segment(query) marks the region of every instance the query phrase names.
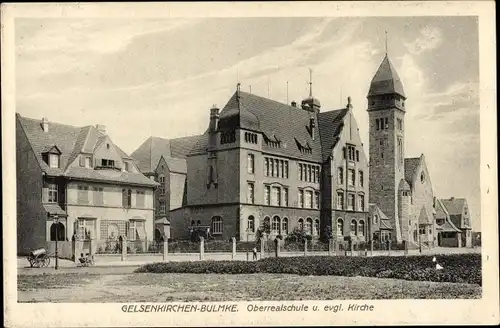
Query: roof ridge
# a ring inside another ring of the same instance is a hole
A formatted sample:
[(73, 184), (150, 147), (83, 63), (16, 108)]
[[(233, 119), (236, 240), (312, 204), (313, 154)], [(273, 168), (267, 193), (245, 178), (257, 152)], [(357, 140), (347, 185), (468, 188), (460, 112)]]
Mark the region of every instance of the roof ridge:
[[(88, 126), (92, 126), (93, 125), (81, 126), (77, 126), (64, 123), (61, 123), (53, 121), (48, 121), (48, 123), (53, 124), (59, 125), (60, 126), (64, 126), (76, 129), (81, 129)], [(38, 122), (42, 123), (42, 120), (29, 117), (23, 116), (20, 115), (20, 118), (24, 119)]]

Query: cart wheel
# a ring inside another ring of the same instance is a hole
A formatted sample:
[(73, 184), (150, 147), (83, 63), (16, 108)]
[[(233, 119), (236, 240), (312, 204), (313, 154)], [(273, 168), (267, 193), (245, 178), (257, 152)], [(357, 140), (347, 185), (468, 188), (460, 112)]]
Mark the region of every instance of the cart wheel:
[(36, 260), (33, 265), (35, 268), (39, 268), (41, 263), (40, 262), (39, 260)]
[(47, 267), (50, 265), (50, 257), (46, 257), (44, 260), (43, 264), (46, 268)]

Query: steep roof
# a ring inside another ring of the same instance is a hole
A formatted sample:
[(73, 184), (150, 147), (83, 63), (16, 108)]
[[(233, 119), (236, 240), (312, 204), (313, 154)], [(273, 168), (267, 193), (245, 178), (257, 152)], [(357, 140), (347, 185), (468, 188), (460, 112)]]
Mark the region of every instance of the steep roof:
[(382, 95), (387, 94), (391, 94), (395, 93), (405, 97), (405, 95), (402, 82), (396, 70), (392, 64), (389, 58), (386, 54), (371, 82), (369, 91), (368, 96)]
[(392, 225), (390, 222), (390, 220), (376, 204), (370, 203), (369, 206), (370, 213), (372, 213), (372, 215), (377, 215), (379, 219), (381, 229), (385, 229), (392, 230)]
[[(241, 91), (239, 93), (239, 105), (242, 112), (247, 111), (255, 116), (259, 123), (259, 130), (263, 133), (265, 137), (271, 140), (280, 140), (281, 147), (276, 148), (263, 144), (263, 150), (291, 157), (318, 162), (322, 162), (323, 155), (320, 134), (321, 127), (314, 129), (314, 139), (310, 136), (309, 127), (310, 119), (313, 118), (318, 126), (318, 115), (315, 113), (252, 94)], [(205, 153), (207, 150), (208, 136), (208, 129), (191, 150), (190, 155)], [(236, 94), (235, 92), (221, 112), (221, 119), (228, 112), (233, 112), (236, 101)], [(310, 153), (301, 151), (299, 147), (310, 148)]]
[(409, 184), (411, 187), (413, 180), (413, 176), (419, 165), (421, 160), (421, 156), (416, 158), (405, 158), (404, 161), (405, 179)]
[(446, 208), (439, 199), (436, 199), (436, 204), (435, 208), (436, 212), (436, 218), (447, 218), (449, 215)]
[(178, 172), (186, 172), (186, 167), (185, 158), (190, 150), (201, 136), (197, 135), (195, 136), (191, 136), (172, 139), (168, 139), (157, 137), (150, 137), (130, 155), (135, 161), (138, 166), (140, 171), (144, 173), (152, 173), (156, 168), (161, 157), (164, 157), (171, 170)]
[(463, 198), (451, 198), (447, 199), (440, 199), (440, 200), (447, 210), (450, 215), (462, 215), (464, 206), (465, 206), (466, 200)]
[(332, 150), (340, 139), (339, 137), (341, 132), (344, 125), (344, 118), (348, 112), (347, 108), (342, 109), (334, 110), (326, 112), (322, 112), (318, 114), (318, 123), (321, 140), (322, 156), (323, 161), (327, 160), (330, 155)]
[[(105, 170), (99, 171), (91, 168), (75, 167), (68, 167), (81, 153), (93, 153), (98, 140), (106, 137), (93, 126), (77, 127), (53, 122), (49, 122), (49, 127), (46, 133), (42, 127), (42, 120), (22, 117), (21, 115), (15, 114), (28, 140), (31, 145), (42, 170), (49, 175), (56, 175), (65, 176), (78, 179), (86, 179), (153, 186), (155, 183), (140, 173), (122, 172), (114, 172), (108, 175)], [(55, 145), (61, 152), (60, 159), (60, 168), (50, 168), (42, 158), (42, 154), (46, 149), (50, 148)], [(122, 158), (125, 159), (130, 158), (120, 148), (114, 145)]]

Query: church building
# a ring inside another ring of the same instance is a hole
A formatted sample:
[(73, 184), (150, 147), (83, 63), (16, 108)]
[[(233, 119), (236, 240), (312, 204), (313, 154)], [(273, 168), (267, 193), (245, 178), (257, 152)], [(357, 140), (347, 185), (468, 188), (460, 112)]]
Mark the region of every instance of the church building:
[[(386, 55), (372, 80), (368, 94), (369, 136), (370, 174), (369, 185), (370, 203), (376, 205), (389, 219), (392, 230), (389, 238), (398, 242), (406, 241), (409, 248), (414, 248), (422, 245), (432, 247), (436, 241), (434, 200), (432, 184), (423, 153), (419, 158), (405, 158), (405, 128), (406, 98), (402, 83), (388, 56)], [(379, 232), (375, 232), (374, 239), (380, 239)]]

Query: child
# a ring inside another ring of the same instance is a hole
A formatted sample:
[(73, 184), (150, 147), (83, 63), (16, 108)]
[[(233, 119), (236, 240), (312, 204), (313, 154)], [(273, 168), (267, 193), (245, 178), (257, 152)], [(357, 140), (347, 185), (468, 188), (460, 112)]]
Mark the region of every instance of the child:
[(252, 251), (253, 251), (253, 260), (257, 260), (257, 249), (255, 246)]
[(79, 260), (81, 264), (84, 264), (86, 262), (86, 258), (85, 258), (83, 253), (81, 253)]

